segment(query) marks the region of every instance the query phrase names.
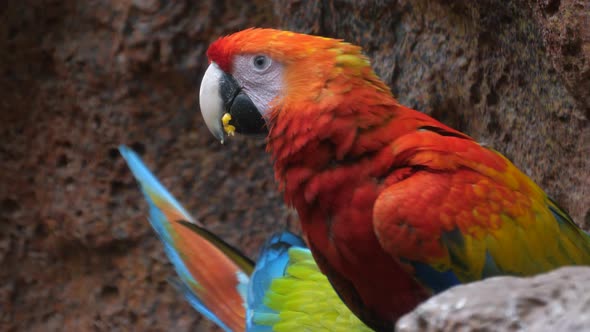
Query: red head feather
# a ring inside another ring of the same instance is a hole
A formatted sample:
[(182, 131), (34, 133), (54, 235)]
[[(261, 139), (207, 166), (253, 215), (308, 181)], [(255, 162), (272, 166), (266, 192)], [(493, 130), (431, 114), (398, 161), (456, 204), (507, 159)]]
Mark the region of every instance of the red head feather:
[(235, 55), (245, 53), (267, 53), (262, 50), (268, 47), (269, 41), (276, 39), (278, 35), (284, 35), (285, 31), (269, 29), (263, 29), (251, 28), (220, 38), (210, 45), (207, 54), (209, 60), (215, 62), (224, 71), (230, 73), (232, 70), (232, 61)]
[[(207, 52), (210, 61), (214, 62), (226, 73), (232, 74), (233, 68), (233, 61), (236, 55), (245, 54), (263, 54), (267, 55), (284, 66), (285, 91), (283, 91), (283, 108), (291, 103), (297, 104), (298, 108), (304, 107), (303, 103), (319, 100), (320, 94), (330, 89), (333, 94), (339, 95), (348, 90), (351, 83), (361, 86), (368, 84), (391, 99), (389, 88), (379, 80), (372, 70), (369, 61), (361, 52), (361, 48), (338, 39), (328, 38), (272, 29), (251, 28), (220, 38), (211, 45)], [(330, 87), (325, 85), (330, 80)]]

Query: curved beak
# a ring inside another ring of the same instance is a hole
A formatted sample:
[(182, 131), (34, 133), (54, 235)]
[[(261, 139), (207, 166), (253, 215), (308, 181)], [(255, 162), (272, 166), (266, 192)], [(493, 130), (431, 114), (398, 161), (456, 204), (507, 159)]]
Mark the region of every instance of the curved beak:
[(257, 134), (266, 132), (266, 126), (264, 118), (250, 98), (241, 88), (235, 79), (230, 75), (224, 72), (216, 63), (212, 62), (206, 71), (202, 80), (199, 96), (201, 112), (209, 131), (218, 139), (223, 143), (226, 135), (231, 136), (235, 132), (247, 134)]

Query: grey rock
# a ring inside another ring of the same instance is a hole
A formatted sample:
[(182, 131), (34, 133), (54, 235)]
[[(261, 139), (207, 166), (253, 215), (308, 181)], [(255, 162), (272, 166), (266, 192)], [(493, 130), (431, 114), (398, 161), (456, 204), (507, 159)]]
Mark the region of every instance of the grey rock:
[(507, 277), (497, 277), (465, 285), (455, 287), (430, 299), (399, 320), (396, 328), (397, 332), (423, 331), (432, 332), (454, 331), (482, 331), (586, 331), (590, 329), (590, 267), (566, 267), (544, 274), (529, 278)]

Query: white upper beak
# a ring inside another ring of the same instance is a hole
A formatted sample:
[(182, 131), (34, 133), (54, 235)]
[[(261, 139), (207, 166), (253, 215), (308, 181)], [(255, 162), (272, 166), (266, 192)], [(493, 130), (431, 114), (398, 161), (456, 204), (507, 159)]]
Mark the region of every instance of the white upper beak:
[(223, 73), (222, 71), (216, 63), (212, 62), (209, 66), (205, 73), (200, 88), (199, 99), (202, 116), (208, 128), (213, 135), (223, 143), (224, 141), (224, 133), (221, 121), (224, 111), (222, 98), (220, 94), (220, 83)]

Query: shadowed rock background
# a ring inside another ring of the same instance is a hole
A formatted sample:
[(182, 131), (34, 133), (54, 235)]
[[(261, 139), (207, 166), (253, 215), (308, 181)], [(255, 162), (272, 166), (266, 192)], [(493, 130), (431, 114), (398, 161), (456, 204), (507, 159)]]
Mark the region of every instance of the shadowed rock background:
[(204, 53), (209, 43), (221, 35), (252, 26), (275, 27), (342, 38), (363, 46), (378, 72), (401, 102), (423, 111), (501, 151), (545, 189), (584, 227), (590, 226), (590, 24), (590, 8), (585, 0), (459, 1), (314, 1), (280, 0), (270, 1), (204, 0), (198, 1), (116, 0), (25, 0), (0, 3), (0, 276), (0, 331), (98, 330), (203, 331), (214, 329), (212, 324), (200, 318), (166, 281), (174, 273), (146, 219), (146, 205), (115, 147), (124, 142), (136, 150), (186, 207), (212, 230), (254, 257), (263, 239), (276, 230), (296, 227), (296, 215), (285, 207), (276, 189), (262, 140), (238, 138), (221, 147), (208, 132), (198, 112), (198, 86), (207, 62)]

